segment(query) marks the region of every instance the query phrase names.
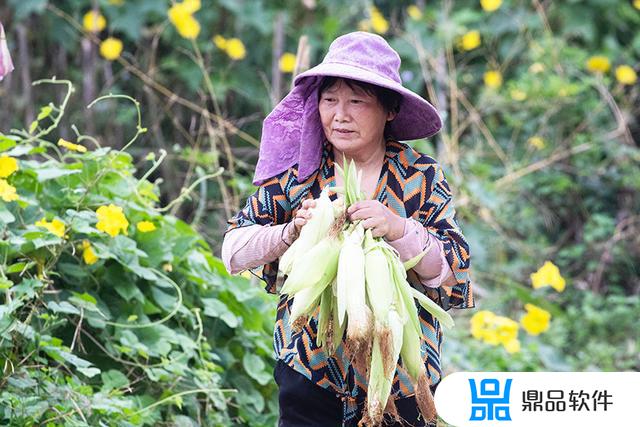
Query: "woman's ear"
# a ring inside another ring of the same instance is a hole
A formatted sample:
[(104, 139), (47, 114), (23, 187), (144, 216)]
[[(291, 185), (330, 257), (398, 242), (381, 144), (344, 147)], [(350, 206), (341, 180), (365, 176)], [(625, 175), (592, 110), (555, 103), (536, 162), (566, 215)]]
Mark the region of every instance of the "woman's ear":
[(389, 111), (388, 113), (387, 111), (387, 116), (386, 121), (389, 122), (393, 120), (394, 120), (397, 115), (397, 112), (395, 111)]

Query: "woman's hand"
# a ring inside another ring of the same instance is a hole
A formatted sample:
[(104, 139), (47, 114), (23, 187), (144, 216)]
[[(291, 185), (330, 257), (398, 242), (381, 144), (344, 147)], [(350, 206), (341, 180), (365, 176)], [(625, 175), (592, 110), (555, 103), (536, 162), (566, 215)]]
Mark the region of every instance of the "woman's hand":
[(404, 220), (377, 200), (365, 200), (353, 204), (348, 208), (347, 213), (351, 221), (361, 220), (365, 229), (371, 229), (373, 237), (383, 237), (389, 241), (397, 240), (403, 236), (404, 232)]
[(296, 232), (296, 234), (299, 234), (302, 228), (308, 221), (311, 217), (311, 209), (315, 207), (316, 203), (315, 199), (308, 199), (303, 201), (301, 207), (297, 212), (293, 220)]

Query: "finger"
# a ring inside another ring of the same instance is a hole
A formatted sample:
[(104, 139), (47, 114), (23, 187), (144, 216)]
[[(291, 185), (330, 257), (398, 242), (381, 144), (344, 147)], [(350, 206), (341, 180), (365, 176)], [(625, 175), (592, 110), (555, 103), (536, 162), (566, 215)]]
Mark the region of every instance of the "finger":
[(378, 227), (372, 227), (371, 230), (372, 236), (375, 238), (384, 236), (384, 232)]
[(316, 201), (313, 199), (307, 199), (302, 202), (302, 208), (307, 209), (312, 208), (316, 206)]
[(380, 221), (376, 218), (369, 218), (365, 220), (361, 222), (361, 223), (365, 229), (372, 229), (372, 230), (380, 225)]
[(363, 206), (362, 202), (355, 202), (357, 203), (353, 203), (347, 210), (347, 214), (351, 214), (363, 208)]
[(360, 220), (365, 220), (374, 216), (374, 214), (373, 210), (367, 207), (365, 207), (354, 211), (351, 215), (350, 213), (349, 218), (351, 221)]
[(312, 215), (311, 212), (307, 211), (298, 211), (298, 212), (295, 217), (297, 219), (301, 219), (307, 221), (310, 219)]

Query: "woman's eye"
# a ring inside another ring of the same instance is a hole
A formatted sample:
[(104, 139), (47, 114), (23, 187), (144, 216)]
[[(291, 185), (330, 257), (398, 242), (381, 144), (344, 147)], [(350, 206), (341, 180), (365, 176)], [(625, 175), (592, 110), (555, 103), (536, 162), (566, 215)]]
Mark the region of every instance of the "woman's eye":
[(329, 102), (334, 102), (335, 100), (335, 98), (334, 98), (326, 97), (328, 98), (323, 98), (324, 101)]
[(352, 98), (351, 103), (355, 104), (359, 104), (363, 102), (362, 100), (358, 99), (353, 99)]

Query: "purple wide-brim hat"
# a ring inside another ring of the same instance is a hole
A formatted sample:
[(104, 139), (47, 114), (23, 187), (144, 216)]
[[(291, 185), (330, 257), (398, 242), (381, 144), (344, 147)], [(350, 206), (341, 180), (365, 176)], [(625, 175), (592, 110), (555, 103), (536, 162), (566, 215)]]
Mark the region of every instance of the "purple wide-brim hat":
[(412, 140), (430, 137), (438, 132), (442, 126), (442, 121), (436, 109), (426, 100), (412, 91), (402, 86), (399, 70), (400, 66), (400, 57), (382, 37), (368, 32), (354, 32), (339, 37), (333, 41), (322, 63), (298, 75), (294, 81), (294, 88), (274, 109), (264, 121), (260, 149), (260, 154), (253, 182), (257, 186), (298, 163), (298, 182), (304, 180), (317, 170), (320, 165), (323, 142), (325, 138), (318, 110), (318, 89), (323, 78), (328, 76), (358, 80), (395, 91), (402, 96), (399, 112), (393, 120), (386, 125), (387, 135), (398, 140)]

